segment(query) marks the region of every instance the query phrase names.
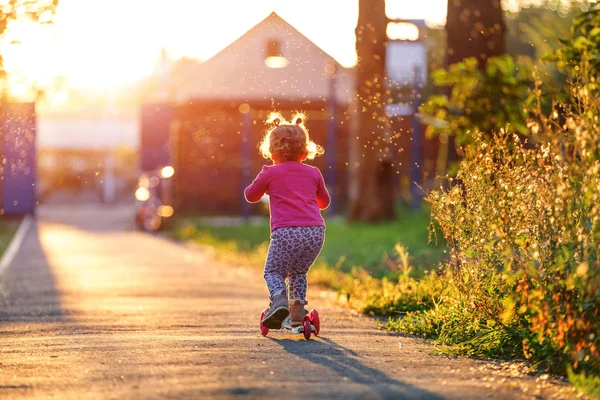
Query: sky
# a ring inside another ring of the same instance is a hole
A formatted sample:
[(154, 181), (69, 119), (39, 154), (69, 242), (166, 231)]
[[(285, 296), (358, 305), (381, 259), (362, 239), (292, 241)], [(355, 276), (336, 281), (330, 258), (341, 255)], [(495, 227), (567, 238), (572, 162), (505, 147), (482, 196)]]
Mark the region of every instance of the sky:
[[(65, 76), (74, 86), (94, 88), (129, 83), (150, 74), (163, 46), (172, 58), (187, 57), (208, 59), (237, 38), (273, 11), (277, 13), (345, 66), (353, 66), (356, 61), (354, 31), (358, 14), (358, 0), (207, 0), (60, 0), (54, 24), (43, 28), (43, 35), (32, 27), (26, 28), (31, 32), (35, 31), (38, 39), (28, 41), (37, 45), (27, 45), (26, 39), (15, 54), (6, 53), (7, 69), (16, 68), (41, 80), (51, 75)], [(387, 16), (411, 19), (426, 19), (431, 24), (444, 24), (447, 0), (387, 0)]]

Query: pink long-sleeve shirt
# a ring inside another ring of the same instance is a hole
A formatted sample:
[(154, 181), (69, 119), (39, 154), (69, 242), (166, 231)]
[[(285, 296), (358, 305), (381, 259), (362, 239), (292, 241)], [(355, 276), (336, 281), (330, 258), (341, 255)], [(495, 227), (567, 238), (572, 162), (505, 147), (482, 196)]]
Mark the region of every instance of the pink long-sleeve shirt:
[(265, 193), (269, 195), (270, 211), (270, 223), (271, 231), (281, 227), (304, 226), (325, 226), (320, 210), (326, 209), (329, 205), (331, 200), (325, 185), (323, 177), (319, 169), (299, 162), (285, 162), (280, 164), (269, 166), (264, 166), (251, 185), (246, 188), (244, 192), (246, 200), (251, 203), (259, 202)]

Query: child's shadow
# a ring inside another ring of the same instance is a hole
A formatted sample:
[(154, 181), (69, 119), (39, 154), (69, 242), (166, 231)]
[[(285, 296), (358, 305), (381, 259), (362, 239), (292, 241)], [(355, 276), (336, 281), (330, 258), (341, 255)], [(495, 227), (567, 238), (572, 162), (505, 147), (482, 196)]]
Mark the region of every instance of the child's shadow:
[[(383, 372), (367, 366), (361, 361), (362, 357), (355, 352), (327, 338), (319, 337), (318, 339), (308, 341), (289, 339), (271, 339), (280, 345), (288, 352), (320, 366), (330, 369), (346, 381), (365, 386), (361, 390), (354, 393), (347, 393), (352, 389), (343, 385), (335, 390), (342, 398), (355, 397), (364, 398), (365, 390), (382, 399), (440, 399), (442, 398), (430, 392), (392, 378)], [(335, 385), (334, 376), (329, 385)]]

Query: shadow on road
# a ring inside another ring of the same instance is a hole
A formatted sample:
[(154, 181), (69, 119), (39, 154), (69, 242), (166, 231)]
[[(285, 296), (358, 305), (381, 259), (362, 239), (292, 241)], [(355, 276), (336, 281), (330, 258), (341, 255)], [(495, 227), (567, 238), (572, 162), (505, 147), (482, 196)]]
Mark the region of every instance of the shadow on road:
[(37, 223), (33, 223), (30, 228), (20, 250), (6, 271), (0, 277), (0, 326), (7, 323), (59, 321), (65, 318), (56, 286), (56, 281), (41, 244)]
[[(365, 386), (365, 390), (382, 399), (443, 399), (428, 391), (397, 380), (392, 378), (380, 370), (372, 368), (361, 362), (361, 357), (355, 352), (327, 338), (321, 337), (315, 340), (307, 341), (288, 339), (271, 339), (280, 345), (289, 353), (302, 358), (320, 366), (330, 369), (346, 380)], [(348, 397), (341, 388), (339, 395), (343, 397)]]

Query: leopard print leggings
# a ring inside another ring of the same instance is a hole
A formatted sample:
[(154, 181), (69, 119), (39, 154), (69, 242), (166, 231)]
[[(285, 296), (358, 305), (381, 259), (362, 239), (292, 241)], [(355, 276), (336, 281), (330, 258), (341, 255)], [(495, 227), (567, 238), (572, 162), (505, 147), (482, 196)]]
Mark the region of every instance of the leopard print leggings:
[(264, 276), (271, 298), (287, 291), (289, 301), (299, 300), (306, 304), (306, 296), (307, 282), (306, 275), (309, 269), (316, 259), (320, 252), (324, 243), (325, 231), (325, 226), (309, 226), (307, 227), (286, 227), (275, 229), (271, 234), (271, 239), (265, 266)]

